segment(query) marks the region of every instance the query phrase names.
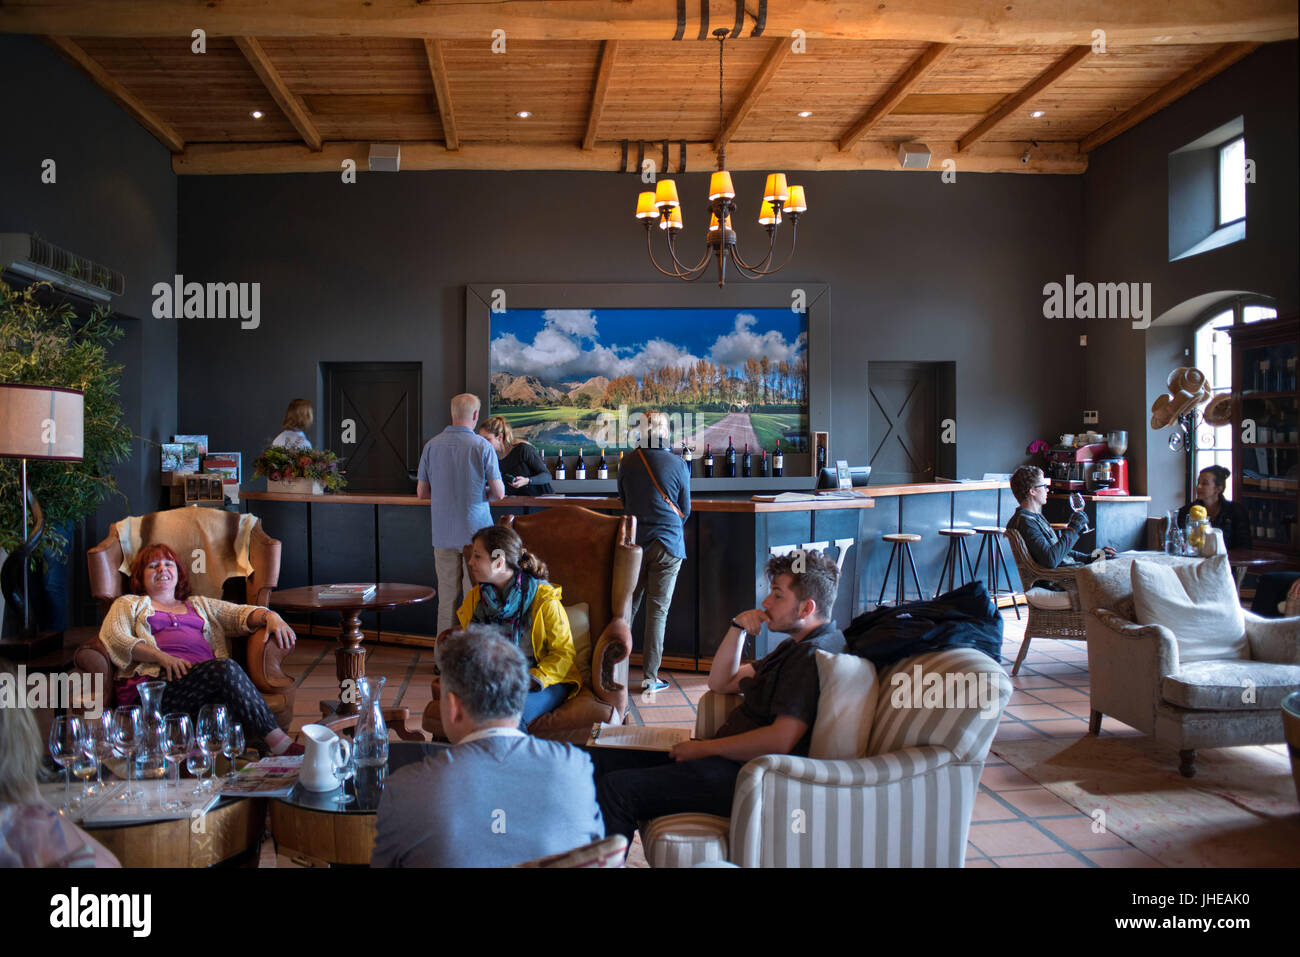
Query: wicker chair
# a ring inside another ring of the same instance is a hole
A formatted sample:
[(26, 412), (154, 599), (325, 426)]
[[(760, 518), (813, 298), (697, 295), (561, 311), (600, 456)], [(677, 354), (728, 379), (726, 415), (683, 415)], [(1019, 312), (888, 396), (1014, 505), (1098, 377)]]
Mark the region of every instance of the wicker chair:
[[(1023, 641), (1013, 667), (1011, 674), (1016, 675), (1027, 654), (1032, 636), (1086, 641), (1086, 633), (1075, 576), (1076, 567), (1046, 568), (1035, 563), (1021, 535), (1013, 529), (1008, 528), (1006, 534), (1025, 592), (1029, 610)], [(1070, 609), (1046, 609), (1035, 605), (1034, 597), (1029, 595), (1034, 583), (1041, 580), (1063, 586), (1070, 599)]]

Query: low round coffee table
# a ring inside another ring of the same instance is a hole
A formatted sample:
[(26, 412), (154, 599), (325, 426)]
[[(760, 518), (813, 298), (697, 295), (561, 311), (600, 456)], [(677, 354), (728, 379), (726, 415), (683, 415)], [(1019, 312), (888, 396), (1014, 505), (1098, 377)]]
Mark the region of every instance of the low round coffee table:
[(1280, 553), (1263, 549), (1249, 548), (1238, 548), (1228, 550), (1229, 562), (1234, 571), (1236, 584), (1239, 591), (1247, 573), (1256, 573), (1262, 569), (1272, 565), (1281, 564), (1287, 562), (1287, 556)]
[(362, 646), (363, 636), (360, 624), (360, 615), (364, 611), (398, 607), (430, 600), (436, 595), (433, 588), (421, 585), (380, 583), (368, 598), (344, 597), (330, 597), (322, 594), (329, 585), (307, 586), (272, 592), (269, 602), (274, 609), (309, 613), (334, 610), (341, 615), (339, 646), (335, 652), (337, 677), (340, 685), (340, 700), (320, 702), (323, 716), (349, 716), (358, 714), (356, 696), (343, 694), (344, 681), (354, 682), (365, 675), (365, 651)]
[(368, 866), (375, 843), (377, 812), (384, 786), (389, 775), (407, 764), (417, 762), (447, 745), (437, 743), (393, 742), (389, 744), (389, 761), (385, 768), (356, 768), (356, 775), (343, 786), (331, 792), (312, 792), (299, 785), (286, 797), (273, 800), (270, 807), (270, 830), (280, 848), (335, 866)]

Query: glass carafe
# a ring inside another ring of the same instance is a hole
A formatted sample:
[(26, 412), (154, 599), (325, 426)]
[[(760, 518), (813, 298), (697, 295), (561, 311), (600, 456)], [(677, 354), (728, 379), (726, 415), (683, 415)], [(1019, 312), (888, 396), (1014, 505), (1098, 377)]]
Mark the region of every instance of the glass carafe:
[(357, 679), (357, 688), (361, 698), (354, 738), (355, 761), (358, 768), (370, 768), (386, 766), (388, 758), (388, 731), (382, 714), (381, 697), (386, 678), (370, 676)]
[(1185, 551), (1185, 543), (1183, 534), (1178, 524), (1176, 510), (1170, 510), (1167, 515), (1167, 520), (1165, 538), (1165, 553), (1172, 555), (1183, 555)]
[(137, 687), (142, 722), (146, 729), (152, 728), (161, 730), (163, 722), (162, 711), (162, 702), (163, 694), (167, 686), (167, 682), (160, 680), (142, 682)]

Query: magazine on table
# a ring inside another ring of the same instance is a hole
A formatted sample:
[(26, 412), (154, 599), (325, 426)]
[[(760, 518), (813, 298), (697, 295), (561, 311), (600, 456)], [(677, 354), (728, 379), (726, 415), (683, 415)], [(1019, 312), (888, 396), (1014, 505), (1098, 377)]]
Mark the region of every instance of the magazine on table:
[(376, 590), (376, 583), (348, 583), (346, 584), (334, 584), (323, 587), (319, 593), (320, 598), (349, 598), (366, 599), (372, 596)]
[(221, 796), (232, 796), (285, 797), (292, 791), (297, 782), (301, 767), (303, 755), (291, 756), (270, 756), (244, 768), (232, 777), (228, 777), (221, 787)]
[(669, 752), (676, 744), (691, 739), (691, 732), (683, 728), (609, 724), (607, 723), (595, 723), (593, 727), (586, 746)]

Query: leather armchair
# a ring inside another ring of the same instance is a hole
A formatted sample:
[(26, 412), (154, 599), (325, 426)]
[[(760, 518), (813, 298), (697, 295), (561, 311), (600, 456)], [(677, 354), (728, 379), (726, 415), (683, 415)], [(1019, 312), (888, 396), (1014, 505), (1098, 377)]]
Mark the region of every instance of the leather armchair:
[[(549, 566), (551, 582), (562, 589), (564, 606), (587, 604), (591, 639), (589, 666), (579, 647), (578, 663), (583, 683), (582, 691), (553, 711), (534, 720), (528, 730), (535, 736), (581, 744), (587, 740), (592, 723), (622, 723), (627, 716), (629, 655), (633, 646), (630, 625), (632, 597), (640, 568), (641, 548), (635, 544), (635, 516), (607, 515), (580, 507), (558, 506), (527, 515), (505, 515), (499, 521), (515, 529), (529, 550)], [(433, 699), (425, 710), (422, 725), (437, 740), (445, 740), (439, 713), (440, 680), (433, 679)]]
[[(295, 681), (283, 673), (282, 663), (291, 651), (279, 646), (262, 628), (242, 640), (232, 635), (231, 655), (244, 669), (262, 694), (281, 728), (288, 730), (294, 713)], [(233, 595), (230, 600), (265, 606), (278, 581), (282, 543), (266, 534), (259, 519), (250, 534), (249, 559), (252, 571), (242, 583), (242, 595)], [(101, 622), (114, 600), (124, 594), (128, 576), (120, 572), (124, 551), (114, 530), (87, 553), (91, 592), (99, 604)], [(102, 674), (108, 707), (114, 704), (114, 668), (98, 636), (76, 650), (73, 661), (76, 671)], [(219, 599), (223, 597), (222, 586), (190, 575), (193, 593)], [(233, 544), (241, 517), (234, 513), (221, 513), (228, 528), (229, 539)], [(162, 541), (183, 557), (189, 553), (188, 542)], [(141, 542), (142, 546), (155, 543), (151, 538)]]
[[(1099, 734), (1102, 716), (1108, 715), (1179, 750), (1181, 775), (1191, 778), (1195, 773), (1195, 751), (1199, 748), (1278, 743), (1285, 740), (1280, 705), (1286, 694), (1300, 687), (1300, 618), (1267, 619), (1244, 611), (1248, 658), (1181, 662), (1175, 633), (1163, 624), (1138, 625), (1131, 584), (1131, 558), (1122, 557), (1076, 569), (1076, 574), (1086, 627), (1090, 683), (1090, 734)], [(1159, 554), (1141, 556), (1142, 560), (1167, 564), (1191, 563), (1200, 560)]]

